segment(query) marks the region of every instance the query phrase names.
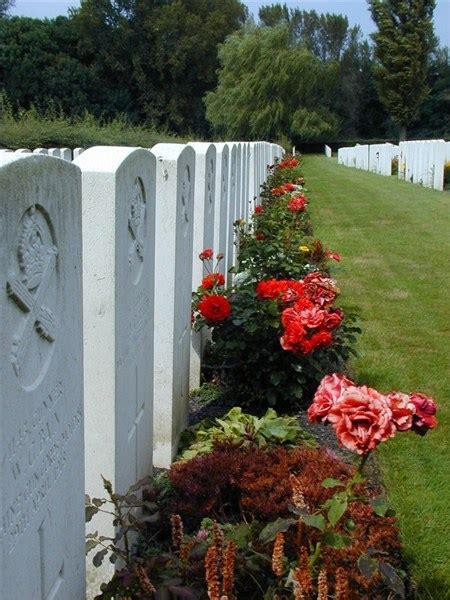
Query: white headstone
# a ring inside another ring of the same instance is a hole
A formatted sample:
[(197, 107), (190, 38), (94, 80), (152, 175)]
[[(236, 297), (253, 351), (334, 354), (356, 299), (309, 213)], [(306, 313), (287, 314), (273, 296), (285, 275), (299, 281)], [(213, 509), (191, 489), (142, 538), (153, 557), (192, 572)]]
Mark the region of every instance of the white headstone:
[(44, 155), (48, 155), (48, 150), (45, 148), (37, 148), (33, 150), (33, 153), (36, 154)]
[(215, 187), (216, 197), (214, 247), (215, 252), (224, 254), (224, 258), (220, 263), (220, 270), (225, 276), (227, 264), (226, 259), (227, 245), (228, 223), (229, 187), (229, 146), (224, 143), (216, 143), (216, 180)]
[(59, 148), (49, 148), (48, 151), (48, 155), (53, 157), (60, 158), (61, 158), (61, 152)]
[[(82, 170), (83, 216), (83, 255), (85, 382), (86, 492), (91, 496), (104, 497), (101, 475), (111, 480), (115, 492), (122, 494), (139, 479), (151, 473), (152, 467), (153, 357), (155, 213), (155, 160), (147, 150), (121, 147), (92, 147), (74, 161)], [(99, 570), (92, 566), (92, 558), (88, 556), (88, 583), (90, 595), (95, 594), (101, 581), (110, 577), (114, 567), (106, 560)], [(89, 524), (89, 531), (98, 530), (101, 535), (112, 536), (114, 532), (111, 517), (99, 513)]]
[(79, 156), (86, 150), (84, 148), (78, 147), (73, 150), (73, 157), (74, 161)]
[(235, 248), (234, 244), (235, 240), (234, 227), (234, 222), (236, 218), (236, 209), (238, 198), (237, 186), (239, 165), (238, 160), (238, 145), (234, 142), (229, 142), (230, 152), (229, 186), (229, 199), (227, 221), (227, 247), (225, 253), (225, 259), (227, 271), (226, 281), (227, 285), (231, 285), (232, 279), (232, 274), (228, 272), (230, 268), (234, 266), (235, 252)]
[(31, 150), (27, 148), (20, 148), (15, 151), (16, 154), (30, 154), (31, 152)]
[[(205, 248), (214, 248), (215, 242), (214, 238), (215, 196), (216, 156), (216, 148), (212, 143), (189, 143), (195, 152), (194, 212), (193, 223), (193, 249), (192, 290), (197, 289), (201, 282), (202, 278), (206, 273), (203, 267), (203, 263), (198, 258), (199, 253)], [(192, 329), (191, 334), (190, 387), (194, 389), (200, 386), (200, 373), (204, 342), (203, 332), (197, 332)]]
[(0, 580), (1, 598), (23, 600), (72, 600), (85, 598), (84, 519), (83, 377), (82, 338), (81, 185), (79, 168), (44, 156), (11, 154), (0, 158), (0, 382)]
[(331, 158), (332, 156), (332, 148), (327, 145), (325, 145), (324, 150), (325, 155), (327, 158)]
[(154, 464), (159, 467), (168, 467), (177, 450), (180, 432), (186, 427), (188, 414), (192, 281), (193, 227), (193, 201), (195, 174), (195, 153), (193, 148), (179, 144), (158, 144), (151, 149), (157, 160), (156, 169), (157, 190), (156, 217), (156, 252), (155, 319), (154, 326), (156, 351), (155, 356), (154, 405)]
[(72, 150), (69, 148), (61, 148), (60, 151), (60, 156), (63, 160), (70, 161), (68, 162), (72, 161)]

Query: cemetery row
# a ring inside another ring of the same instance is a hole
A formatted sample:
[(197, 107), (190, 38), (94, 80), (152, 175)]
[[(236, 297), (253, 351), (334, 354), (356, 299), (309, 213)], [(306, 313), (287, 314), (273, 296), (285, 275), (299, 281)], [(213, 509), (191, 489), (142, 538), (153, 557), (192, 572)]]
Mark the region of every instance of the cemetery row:
[[(226, 143), (158, 144), (151, 149), (96, 146), (85, 151), (72, 161), (28, 152), (0, 152), (0, 260), (1, 264), (0, 433), (1, 472), (0, 517), (0, 596), (8, 599), (77, 600), (85, 597), (84, 522), (84, 491), (93, 496), (102, 496), (101, 474), (110, 479), (119, 494), (156, 466), (168, 467), (187, 419), (189, 387), (199, 384), (201, 339), (191, 337), (191, 292), (203, 274), (197, 256), (206, 246), (224, 254), (223, 274), (232, 266), (235, 252), (233, 222), (251, 214), (258, 192), (267, 175), (266, 166), (282, 155), (281, 147), (264, 142)], [(109, 574), (108, 567), (88, 572), (88, 586), (93, 592)], [(92, 526), (108, 535), (113, 534), (108, 515), (94, 519)]]
[[(444, 188), (444, 170), (446, 162), (450, 162), (450, 143), (443, 140), (427, 140), (425, 141), (410, 141), (400, 142), (398, 146), (389, 143), (369, 145), (358, 145), (348, 148), (339, 148), (338, 153), (338, 163), (343, 165), (360, 169), (386, 176), (392, 175), (392, 166), (393, 160), (398, 159), (398, 179), (412, 183), (416, 183), (442, 192)], [(330, 154), (325, 150), (327, 156)]]

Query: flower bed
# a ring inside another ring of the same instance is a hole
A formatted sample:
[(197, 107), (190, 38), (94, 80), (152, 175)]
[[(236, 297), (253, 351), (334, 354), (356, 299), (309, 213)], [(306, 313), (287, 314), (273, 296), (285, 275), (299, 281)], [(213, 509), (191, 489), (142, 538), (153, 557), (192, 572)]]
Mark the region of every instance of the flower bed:
[[(381, 486), (367, 481), (364, 470), (369, 457), (380, 444), (408, 431), (422, 435), (437, 426), (435, 402), (424, 394), (394, 391), (387, 394), (354, 382), (345, 372), (357, 329), (336, 305), (339, 289), (331, 275), (329, 264), (341, 258), (312, 237), (312, 225), (307, 213), (308, 199), (296, 157), (287, 157), (274, 167), (251, 225), (238, 222), (239, 249), (234, 286), (228, 290), (211, 248), (199, 254), (208, 271), (193, 297), (193, 326), (213, 330), (209, 355), (223, 384), (236, 396), (236, 404), (252, 405), (263, 417), (247, 414), (237, 406), (221, 419), (202, 422), (184, 434), (181, 458), (163, 475), (153, 481), (139, 482), (126, 496), (118, 496), (105, 481), (109, 499), (87, 499), (87, 518), (110, 506), (119, 530), (114, 541), (91, 534), (88, 540), (88, 551), (96, 550), (93, 563), (100, 564), (109, 552), (113, 561), (120, 557), (125, 565), (104, 588), (99, 598), (174, 598), (224, 600), (403, 598), (410, 593), (401, 553), (401, 544), (394, 514), (387, 505)], [(293, 417), (278, 416), (268, 405), (307, 409), (308, 420), (332, 427), (340, 446), (355, 454), (354, 468), (326, 448), (319, 448)], [(138, 547), (132, 548), (133, 533), (137, 533)]]

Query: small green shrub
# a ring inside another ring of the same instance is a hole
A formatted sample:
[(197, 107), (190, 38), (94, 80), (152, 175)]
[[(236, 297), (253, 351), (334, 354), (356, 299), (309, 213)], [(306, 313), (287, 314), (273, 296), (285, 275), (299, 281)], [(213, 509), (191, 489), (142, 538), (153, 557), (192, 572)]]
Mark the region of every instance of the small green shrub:
[(204, 454), (212, 451), (215, 443), (220, 442), (229, 442), (241, 447), (248, 448), (252, 447), (263, 448), (281, 445), (291, 447), (303, 444), (313, 448), (318, 446), (313, 437), (301, 428), (296, 417), (280, 416), (272, 409), (268, 409), (264, 416), (259, 418), (250, 414), (244, 413), (240, 407), (233, 407), (223, 418), (206, 419), (184, 431), (181, 437), (180, 452), (180, 459), (190, 459), (200, 454)]

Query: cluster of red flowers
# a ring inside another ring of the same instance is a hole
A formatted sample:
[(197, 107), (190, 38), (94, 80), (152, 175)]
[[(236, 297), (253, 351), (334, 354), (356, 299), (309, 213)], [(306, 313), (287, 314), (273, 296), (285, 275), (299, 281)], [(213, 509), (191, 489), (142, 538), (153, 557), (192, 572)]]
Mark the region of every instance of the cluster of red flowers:
[(298, 196), (293, 197), (289, 202), (288, 207), (288, 209), (292, 212), (296, 213), (297, 212), (302, 212), (305, 210), (307, 203), (307, 199), (306, 197), (303, 193)]
[(325, 277), (317, 271), (305, 277), (304, 281), (288, 280), (265, 280), (258, 283), (256, 290), (258, 297), (263, 300), (279, 300), (283, 303), (291, 305), (283, 309), (281, 316), (281, 322), (284, 328), (283, 334), (280, 340), (282, 348), (287, 351), (304, 354), (308, 354), (317, 348), (329, 345), (332, 341), (332, 331), (339, 326), (343, 318), (342, 310), (330, 308), (339, 292), (332, 279)]
[(406, 394), (399, 392), (394, 392), (384, 395), (369, 387), (356, 385), (353, 381), (340, 374), (324, 376), (308, 411), (309, 421), (329, 422), (333, 425), (340, 444), (350, 450), (362, 455), (374, 450), (378, 444), (394, 436), (397, 431), (413, 431), (422, 435), (437, 425), (435, 400), (421, 393)]
[(264, 208), (260, 205), (259, 205), (255, 207), (254, 212), (256, 214), (260, 214), (264, 212), (263, 209)]
[(287, 183), (278, 187), (272, 188), (271, 193), (273, 196), (278, 197), (290, 192), (296, 191), (297, 188), (295, 184), (291, 183)]
[(211, 289), (216, 285), (221, 286), (225, 284), (225, 279), (223, 274), (219, 272), (220, 273), (210, 273), (204, 277), (201, 283), (201, 287), (204, 289)]
[(298, 160), (294, 158), (292, 159), (287, 159), (280, 161), (277, 166), (278, 168), (279, 169), (294, 168), (299, 165), (298, 164)]
[[(207, 270), (212, 271), (203, 278), (200, 286), (198, 292), (201, 296), (196, 308), (197, 310), (204, 319), (212, 323), (217, 323), (225, 320), (231, 315), (231, 305), (229, 301), (218, 288), (225, 284), (225, 278), (223, 274), (212, 270), (211, 262), (214, 256), (214, 251), (210, 248), (206, 248), (199, 254), (199, 258), (204, 264)], [(217, 254), (217, 265), (222, 259), (224, 254)]]

